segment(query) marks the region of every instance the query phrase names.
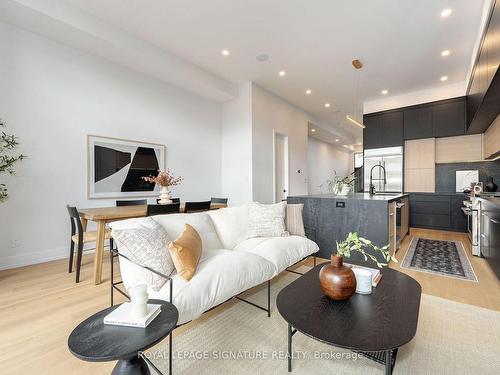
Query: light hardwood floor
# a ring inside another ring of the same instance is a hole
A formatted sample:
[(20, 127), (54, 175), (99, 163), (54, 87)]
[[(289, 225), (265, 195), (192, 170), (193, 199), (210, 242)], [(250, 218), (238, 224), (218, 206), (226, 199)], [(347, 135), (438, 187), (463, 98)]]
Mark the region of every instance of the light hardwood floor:
[[(86, 255), (83, 260), (81, 280), (79, 284), (74, 284), (74, 274), (67, 274), (67, 260), (60, 260), (43, 264), (19, 268), (0, 272), (0, 360), (0, 374), (26, 374), (30, 373), (45, 374), (109, 374), (115, 363), (91, 363), (80, 361), (70, 354), (67, 348), (67, 338), (74, 327), (88, 316), (99, 310), (109, 306), (109, 257), (106, 255), (103, 270), (103, 283), (97, 286), (93, 284), (92, 270), (93, 255)], [(397, 265), (392, 266), (412, 276), (422, 285), (424, 293), (500, 311), (500, 284), (483, 259), (471, 256), (469, 243), (465, 234), (448, 232), (412, 229), (397, 256), (401, 263), (412, 236), (463, 241), (479, 281), (478, 283), (402, 269)], [(204, 315), (201, 319), (209, 319), (211, 315), (224, 310), (230, 304), (239, 302), (231, 301)], [(179, 335), (197, 322), (195, 321), (175, 331), (175, 335)]]

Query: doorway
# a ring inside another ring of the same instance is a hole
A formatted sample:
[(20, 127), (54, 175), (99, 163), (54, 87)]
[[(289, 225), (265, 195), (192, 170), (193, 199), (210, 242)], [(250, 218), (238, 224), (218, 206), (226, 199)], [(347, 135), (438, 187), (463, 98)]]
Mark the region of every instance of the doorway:
[(288, 187), (289, 181), (288, 154), (288, 136), (277, 133), (275, 133), (275, 143), (274, 148), (275, 152), (274, 157), (274, 196), (275, 202), (279, 202), (287, 198), (288, 194), (289, 186)]

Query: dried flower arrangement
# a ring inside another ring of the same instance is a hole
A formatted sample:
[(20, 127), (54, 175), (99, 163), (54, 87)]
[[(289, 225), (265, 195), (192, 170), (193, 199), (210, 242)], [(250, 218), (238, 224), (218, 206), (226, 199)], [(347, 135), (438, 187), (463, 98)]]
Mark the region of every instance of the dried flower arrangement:
[(142, 179), (148, 182), (154, 183), (162, 187), (166, 187), (179, 185), (183, 180), (183, 177), (179, 176), (180, 177), (175, 177), (172, 172), (168, 169), (165, 171), (160, 171), (158, 175), (156, 177), (154, 176), (146, 176), (142, 177)]

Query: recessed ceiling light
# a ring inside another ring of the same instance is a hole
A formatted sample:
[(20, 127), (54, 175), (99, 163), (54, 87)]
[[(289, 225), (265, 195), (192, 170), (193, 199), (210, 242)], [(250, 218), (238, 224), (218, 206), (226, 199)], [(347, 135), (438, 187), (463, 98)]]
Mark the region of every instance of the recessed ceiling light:
[(339, 142), (339, 139), (335, 139), (335, 142)]
[(308, 89), (304, 92), (308, 95), (309, 95), (313, 92), (309, 89)]
[(441, 52), (441, 56), (445, 57), (450, 55), (450, 50), (444, 50)]
[(443, 82), (444, 82), (448, 80), (448, 76), (443, 76), (439, 79)]
[(224, 56), (228, 56), (229, 55), (229, 51), (225, 49), (221, 51), (221, 54)]
[(385, 95), (388, 94), (388, 90), (385, 89), (381, 91), (381, 94)]
[(260, 62), (264, 62), (268, 61), (270, 57), (269, 56), (269, 55), (265, 53), (261, 53), (256, 56), (256, 60)]
[(441, 11), (441, 17), (445, 18), (451, 15), (452, 11), (452, 10), (448, 8)]
[(324, 106), (325, 108), (329, 108), (330, 107), (330, 103), (325, 103)]
[(284, 71), (280, 71), (279, 74), (281, 76), (285, 76), (286, 74), (286, 72)]
[(312, 128), (311, 131), (312, 132), (316, 132), (316, 129)]

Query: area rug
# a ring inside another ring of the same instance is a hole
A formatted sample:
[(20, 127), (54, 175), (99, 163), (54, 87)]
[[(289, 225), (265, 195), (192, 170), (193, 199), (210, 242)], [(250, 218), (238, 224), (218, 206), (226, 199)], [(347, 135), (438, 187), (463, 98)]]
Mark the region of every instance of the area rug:
[[(174, 360), (173, 365), (173, 374), (287, 374), (287, 325), (276, 309), (275, 302), (277, 292), (299, 276), (285, 272), (272, 282), (272, 310), (270, 319), (266, 313), (239, 301), (228, 302), (186, 326), (180, 328), (174, 336), (173, 345)], [(427, 295), (422, 295), (419, 321), (416, 336), (411, 342), (400, 348), (394, 370), (394, 375), (465, 374), (496, 374), (500, 366), (500, 312), (467, 305)], [(348, 374), (379, 375), (384, 374), (384, 367), (366, 358), (353, 356), (351, 352), (321, 343), (298, 332), (293, 339), (294, 358), (292, 375), (309, 374)], [(167, 356), (168, 350), (168, 339), (146, 353), (164, 374), (168, 374)], [(244, 297), (265, 306), (267, 293), (264, 287)]]
[(457, 241), (452, 241), (429, 239), (416, 237), (411, 240), (410, 245), (401, 265), (401, 267), (418, 271), (425, 272), (477, 282), (478, 281), (472, 266), (466, 254), (463, 244)]

